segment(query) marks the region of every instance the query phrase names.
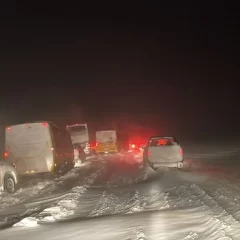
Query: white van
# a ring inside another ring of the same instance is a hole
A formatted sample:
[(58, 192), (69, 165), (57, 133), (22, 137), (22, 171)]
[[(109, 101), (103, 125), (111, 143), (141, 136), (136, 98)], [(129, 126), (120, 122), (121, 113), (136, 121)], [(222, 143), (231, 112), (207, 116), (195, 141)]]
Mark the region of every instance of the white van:
[(28, 123), (10, 126), (6, 128), (5, 145), (5, 152), (4, 156), (11, 162), (15, 165), (17, 170), (19, 174), (39, 173), (50, 172), (59, 172), (71, 169), (74, 165), (74, 151), (69, 134), (65, 131), (61, 131), (56, 125), (50, 122), (31, 122), (33, 123)]
[(82, 123), (84, 124), (80, 124), (68, 125), (67, 124), (66, 129), (69, 133), (70, 134), (73, 146), (81, 146), (81, 147), (84, 151), (86, 155), (90, 155), (91, 154), (89, 140), (89, 135), (87, 123)]

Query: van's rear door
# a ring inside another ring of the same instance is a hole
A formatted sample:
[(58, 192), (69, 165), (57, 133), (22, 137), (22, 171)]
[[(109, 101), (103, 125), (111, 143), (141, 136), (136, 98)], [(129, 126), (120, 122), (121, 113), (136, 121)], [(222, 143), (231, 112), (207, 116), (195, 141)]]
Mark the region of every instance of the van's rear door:
[(46, 172), (50, 171), (53, 163), (53, 154), (51, 149), (52, 145), (52, 141), (48, 123), (41, 122), (39, 123), (34, 123), (15, 125), (7, 128), (6, 131), (5, 147), (8, 152), (9, 156), (9, 160), (15, 164), (19, 173), (23, 174), (27, 173)]
[(106, 153), (113, 152), (117, 152), (117, 140), (116, 131), (114, 130), (107, 130), (105, 131), (97, 131), (96, 134), (96, 140), (97, 144), (96, 148), (96, 152), (100, 153), (104, 152)]

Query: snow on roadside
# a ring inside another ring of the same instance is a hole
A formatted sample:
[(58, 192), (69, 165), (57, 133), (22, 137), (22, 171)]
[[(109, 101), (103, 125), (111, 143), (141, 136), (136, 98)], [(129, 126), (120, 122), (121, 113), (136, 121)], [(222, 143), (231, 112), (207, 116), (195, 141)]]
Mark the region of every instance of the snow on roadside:
[(19, 204), (30, 198), (35, 196), (39, 194), (45, 189), (49, 187), (52, 191), (60, 182), (74, 177), (80, 169), (85, 168), (90, 166), (89, 162), (88, 162), (81, 164), (77, 167), (76, 167), (64, 175), (59, 177), (59, 176), (53, 179), (50, 175), (44, 179), (36, 178), (32, 181), (28, 181), (25, 186), (19, 189), (13, 194), (9, 194), (5, 192), (1, 192), (0, 197), (0, 209), (3, 209), (14, 205)]
[(45, 209), (34, 217), (27, 217), (23, 219), (19, 222), (13, 225), (15, 227), (22, 227), (22, 226), (26, 227), (33, 226), (35, 221), (35, 227), (39, 223), (53, 222), (61, 220), (73, 215), (77, 207), (81, 197), (94, 182), (95, 180), (103, 170), (103, 168), (100, 168), (85, 179), (81, 185), (82, 186), (77, 186), (73, 187), (69, 193), (65, 194), (65, 197), (58, 201), (54, 204), (52, 204), (52, 206)]
[(25, 188), (20, 188), (16, 193), (12, 194), (5, 193), (5, 192), (0, 195), (0, 209), (14, 205), (19, 204), (25, 200), (33, 196), (38, 194), (41, 190), (50, 185), (53, 184), (53, 181), (49, 180), (42, 180), (42, 181), (36, 184), (35, 186), (31, 186), (31, 185)]

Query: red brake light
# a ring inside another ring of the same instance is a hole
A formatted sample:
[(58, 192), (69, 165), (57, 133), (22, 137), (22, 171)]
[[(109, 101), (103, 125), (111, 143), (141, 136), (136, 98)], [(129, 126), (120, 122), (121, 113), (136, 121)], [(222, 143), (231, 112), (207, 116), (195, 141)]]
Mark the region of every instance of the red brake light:
[(183, 151), (181, 147), (179, 151), (181, 155), (183, 155)]
[(47, 122), (43, 122), (42, 124), (45, 128), (46, 126), (47, 128), (48, 124)]
[(135, 144), (132, 144), (131, 147), (134, 148), (136, 147)]
[(90, 148), (94, 148), (97, 144), (96, 143), (92, 143), (91, 141), (90, 146)]
[(5, 152), (4, 155), (5, 158), (8, 158), (8, 152)]
[(158, 142), (159, 145), (166, 145), (167, 141), (166, 139), (160, 139)]
[(8, 130), (11, 130), (11, 128), (9, 127), (5, 128)]

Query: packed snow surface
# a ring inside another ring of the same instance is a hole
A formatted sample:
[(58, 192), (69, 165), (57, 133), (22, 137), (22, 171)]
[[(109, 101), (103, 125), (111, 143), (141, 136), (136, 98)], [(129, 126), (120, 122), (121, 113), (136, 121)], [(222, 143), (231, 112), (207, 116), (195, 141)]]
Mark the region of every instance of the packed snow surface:
[[(60, 177), (46, 177), (29, 181), (13, 195), (2, 193), (0, 197), (0, 226), (10, 226), (0, 232), (0, 239), (79, 239), (143, 239), (214, 239), (240, 239), (240, 179), (238, 159), (239, 152), (237, 147), (221, 147), (212, 149), (208, 146), (201, 151), (192, 147), (186, 154), (186, 161), (191, 164), (184, 170), (160, 170), (156, 172), (147, 167), (142, 167), (139, 163), (142, 154), (127, 153), (114, 156), (105, 156), (90, 159), (89, 163), (81, 164), (65, 175)], [(228, 160), (228, 165), (224, 160)]]

